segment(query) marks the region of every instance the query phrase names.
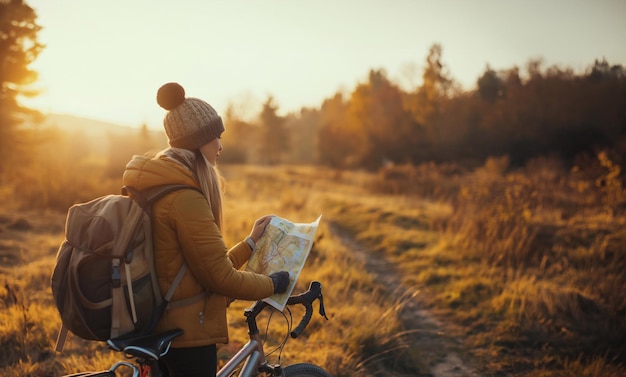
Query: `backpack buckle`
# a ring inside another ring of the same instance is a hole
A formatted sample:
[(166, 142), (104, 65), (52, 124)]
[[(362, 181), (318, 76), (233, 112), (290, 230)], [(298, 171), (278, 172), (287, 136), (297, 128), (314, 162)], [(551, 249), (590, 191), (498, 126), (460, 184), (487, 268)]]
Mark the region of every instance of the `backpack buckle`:
[(111, 273), (112, 284), (113, 288), (118, 288), (122, 285), (121, 284), (120, 263), (119, 260), (114, 260), (112, 264), (112, 275)]

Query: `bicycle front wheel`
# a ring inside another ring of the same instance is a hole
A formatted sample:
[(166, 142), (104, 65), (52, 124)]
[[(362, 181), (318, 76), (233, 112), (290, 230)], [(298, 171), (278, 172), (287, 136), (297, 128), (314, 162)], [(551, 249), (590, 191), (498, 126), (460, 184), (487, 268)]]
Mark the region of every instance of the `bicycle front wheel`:
[(300, 363), (296, 364), (290, 365), (283, 369), (283, 373), (284, 377), (332, 377), (329, 373), (320, 367), (316, 365), (308, 363)]

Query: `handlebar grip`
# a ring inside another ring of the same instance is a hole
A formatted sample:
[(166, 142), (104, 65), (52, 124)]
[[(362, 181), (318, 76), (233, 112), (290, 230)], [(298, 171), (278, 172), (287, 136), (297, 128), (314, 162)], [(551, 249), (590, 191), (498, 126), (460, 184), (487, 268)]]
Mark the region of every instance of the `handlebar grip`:
[(312, 317), (313, 309), (311, 304), (305, 304), (305, 313), (297, 327), (289, 334), (293, 338), (297, 338), (302, 332), (306, 327), (310, 321)]
[(317, 281), (312, 281), (309, 286), (309, 289), (305, 292), (299, 295), (289, 297), (287, 304), (289, 305), (298, 304), (302, 304), (305, 306), (310, 305), (317, 299), (321, 296), (321, 284)]

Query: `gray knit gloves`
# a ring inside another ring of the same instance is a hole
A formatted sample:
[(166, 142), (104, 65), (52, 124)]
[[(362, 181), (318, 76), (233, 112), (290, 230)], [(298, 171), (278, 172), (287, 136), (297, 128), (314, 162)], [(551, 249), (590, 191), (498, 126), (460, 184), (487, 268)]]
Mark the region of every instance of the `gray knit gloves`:
[(287, 289), (289, 284), (289, 273), (285, 271), (279, 271), (281, 272), (272, 273), (272, 274), (268, 276), (272, 279), (274, 287), (274, 293), (282, 293), (286, 292)]

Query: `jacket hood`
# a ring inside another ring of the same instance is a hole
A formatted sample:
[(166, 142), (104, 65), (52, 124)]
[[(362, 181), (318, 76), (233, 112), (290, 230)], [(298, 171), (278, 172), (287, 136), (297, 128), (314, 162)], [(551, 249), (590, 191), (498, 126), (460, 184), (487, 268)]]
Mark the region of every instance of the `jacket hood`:
[(198, 183), (194, 178), (192, 171), (175, 161), (165, 156), (151, 157), (135, 155), (127, 165), (123, 175), (123, 185), (130, 186), (138, 190), (145, 190), (156, 186), (168, 184), (181, 184), (199, 187)]

